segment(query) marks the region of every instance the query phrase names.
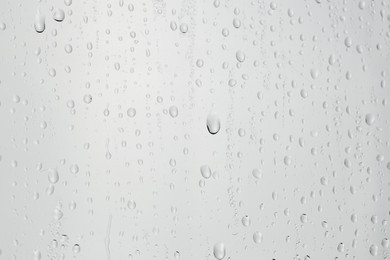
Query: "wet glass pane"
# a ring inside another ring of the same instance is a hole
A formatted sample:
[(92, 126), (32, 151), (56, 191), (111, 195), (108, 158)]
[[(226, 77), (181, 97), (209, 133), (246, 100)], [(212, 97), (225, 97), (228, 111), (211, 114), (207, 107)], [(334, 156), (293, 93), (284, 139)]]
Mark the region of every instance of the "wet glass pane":
[(266, 259), (271, 260), (390, 259), (390, 112), (389, 108), (390, 30), (390, 2), (385, 0), (114, 0), (0, 0), (0, 260), (57, 260), (61, 259), (146, 260), (156, 259), (215, 260)]

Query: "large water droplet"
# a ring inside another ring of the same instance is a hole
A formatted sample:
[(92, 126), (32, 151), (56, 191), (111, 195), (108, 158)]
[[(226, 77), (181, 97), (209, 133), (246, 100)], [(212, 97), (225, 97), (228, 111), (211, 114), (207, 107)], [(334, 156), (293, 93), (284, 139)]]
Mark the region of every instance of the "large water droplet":
[(41, 33), (45, 30), (45, 16), (38, 10), (35, 17), (34, 26), (36, 32)]
[(224, 258), (226, 254), (226, 252), (225, 245), (221, 242), (219, 242), (215, 244), (213, 249), (213, 253), (216, 259), (220, 260)]
[(210, 134), (214, 134), (213, 135), (219, 132), (221, 126), (219, 117), (217, 115), (213, 114), (209, 114), (207, 118), (207, 128)]

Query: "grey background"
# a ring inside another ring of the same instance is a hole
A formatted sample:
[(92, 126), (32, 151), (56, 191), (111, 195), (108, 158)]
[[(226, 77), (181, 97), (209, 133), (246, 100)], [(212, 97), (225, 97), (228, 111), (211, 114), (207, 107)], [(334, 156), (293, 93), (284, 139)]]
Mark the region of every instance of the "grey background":
[[(187, 0), (147, 1), (46, 1), (0, 0), (0, 209), (0, 259), (215, 259), (213, 245), (224, 243), (227, 259), (389, 259), (390, 182), (388, 85), (389, 63), (389, 1), (282, 0), (278, 1)], [(207, 130), (206, 122), (210, 113), (220, 118), (221, 130), (213, 136)], [(45, 30), (40, 34), (34, 30), (38, 9), (45, 18)], [(200, 168), (207, 164), (214, 174), (207, 179), (202, 176)], [(66, 13), (63, 22), (54, 21), (53, 15), (60, 8)], [(262, 232), (262, 243), (254, 243), (254, 232)], [(173, 105), (179, 110), (176, 118), (168, 110)], [(137, 110), (134, 118), (127, 114), (129, 107)], [(252, 173), (255, 168), (262, 174), (258, 180)], [(242, 220), (244, 216), (249, 216), (250, 224)], [(91, 95), (92, 101), (88, 104), (86, 95)]]

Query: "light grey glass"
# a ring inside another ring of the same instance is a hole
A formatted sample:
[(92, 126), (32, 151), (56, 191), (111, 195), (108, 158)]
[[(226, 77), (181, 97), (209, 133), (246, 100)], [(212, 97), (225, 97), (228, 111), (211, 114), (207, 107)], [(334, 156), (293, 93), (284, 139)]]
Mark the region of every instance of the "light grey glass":
[(390, 1), (384, 0), (180, 0), (0, 0), (0, 259), (12, 260), (77, 259), (95, 260), (156, 259), (215, 260), (266, 259), (271, 260), (390, 259), (390, 113), (389, 109), (390, 37)]

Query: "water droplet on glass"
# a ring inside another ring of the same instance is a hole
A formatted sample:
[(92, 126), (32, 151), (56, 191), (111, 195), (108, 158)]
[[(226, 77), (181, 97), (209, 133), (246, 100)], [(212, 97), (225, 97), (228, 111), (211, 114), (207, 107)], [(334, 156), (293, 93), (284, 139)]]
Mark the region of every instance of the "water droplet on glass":
[(257, 178), (255, 179), (260, 179), (262, 176), (262, 174), (260, 170), (256, 168), (252, 170), (252, 173), (253, 177)]
[(225, 245), (221, 242), (219, 242), (215, 244), (213, 248), (213, 253), (216, 259), (221, 260), (225, 257), (226, 253)]
[(207, 165), (203, 165), (202, 167), (201, 165), (200, 172), (201, 170), (201, 175), (206, 179), (210, 178), (212, 174), (210, 167)]
[(263, 238), (263, 236), (261, 232), (259, 231), (255, 231), (257, 232), (254, 232), (253, 236), (253, 240), (256, 244), (260, 244), (262, 242)]
[(33, 253), (33, 259), (36, 260), (40, 260), (41, 258), (41, 252), (37, 250), (36, 249)]
[(34, 25), (34, 27), (36, 32), (41, 33), (45, 30), (45, 16), (38, 10), (35, 16)]
[(183, 33), (187, 33), (188, 31), (188, 25), (186, 23), (182, 23), (180, 26), (180, 31)]
[(53, 19), (58, 22), (62, 22), (63, 21), (65, 17), (65, 13), (63, 9), (59, 9), (55, 11), (53, 15)]
[(127, 115), (131, 118), (135, 117), (136, 113), (136, 109), (132, 107), (130, 107), (129, 109), (128, 107), (127, 114)]
[(75, 244), (72, 249), (73, 253), (75, 253), (75, 254), (80, 252), (80, 245), (79, 244)]
[(135, 209), (136, 207), (136, 202), (133, 200), (129, 200), (127, 203), (128, 208), (131, 209)]
[(245, 52), (239, 51), (236, 52), (236, 57), (237, 61), (241, 62), (241, 63), (245, 61), (245, 57), (246, 57), (244, 53)]
[(248, 215), (244, 215), (246, 216), (243, 216), (241, 220), (242, 224), (244, 227), (248, 227), (251, 223), (251, 220), (249, 216)]
[(49, 169), (48, 172), (48, 178), (50, 183), (54, 184), (58, 182), (59, 180), (59, 175), (57, 170), (55, 169)]
[(369, 251), (372, 256), (377, 256), (378, 254), (378, 246), (374, 244), (370, 246)]
[(84, 103), (88, 104), (92, 102), (92, 96), (88, 94), (84, 95), (83, 99)]
[(221, 126), (219, 117), (217, 115), (213, 114), (209, 114), (207, 118), (207, 128), (210, 134), (217, 134), (219, 131)]
[(365, 119), (366, 124), (370, 126), (374, 123), (376, 118), (375, 117), (373, 114), (366, 114)]
[(176, 118), (178, 115), (178, 108), (175, 106), (170, 106), (169, 109), (169, 113), (172, 118)]

